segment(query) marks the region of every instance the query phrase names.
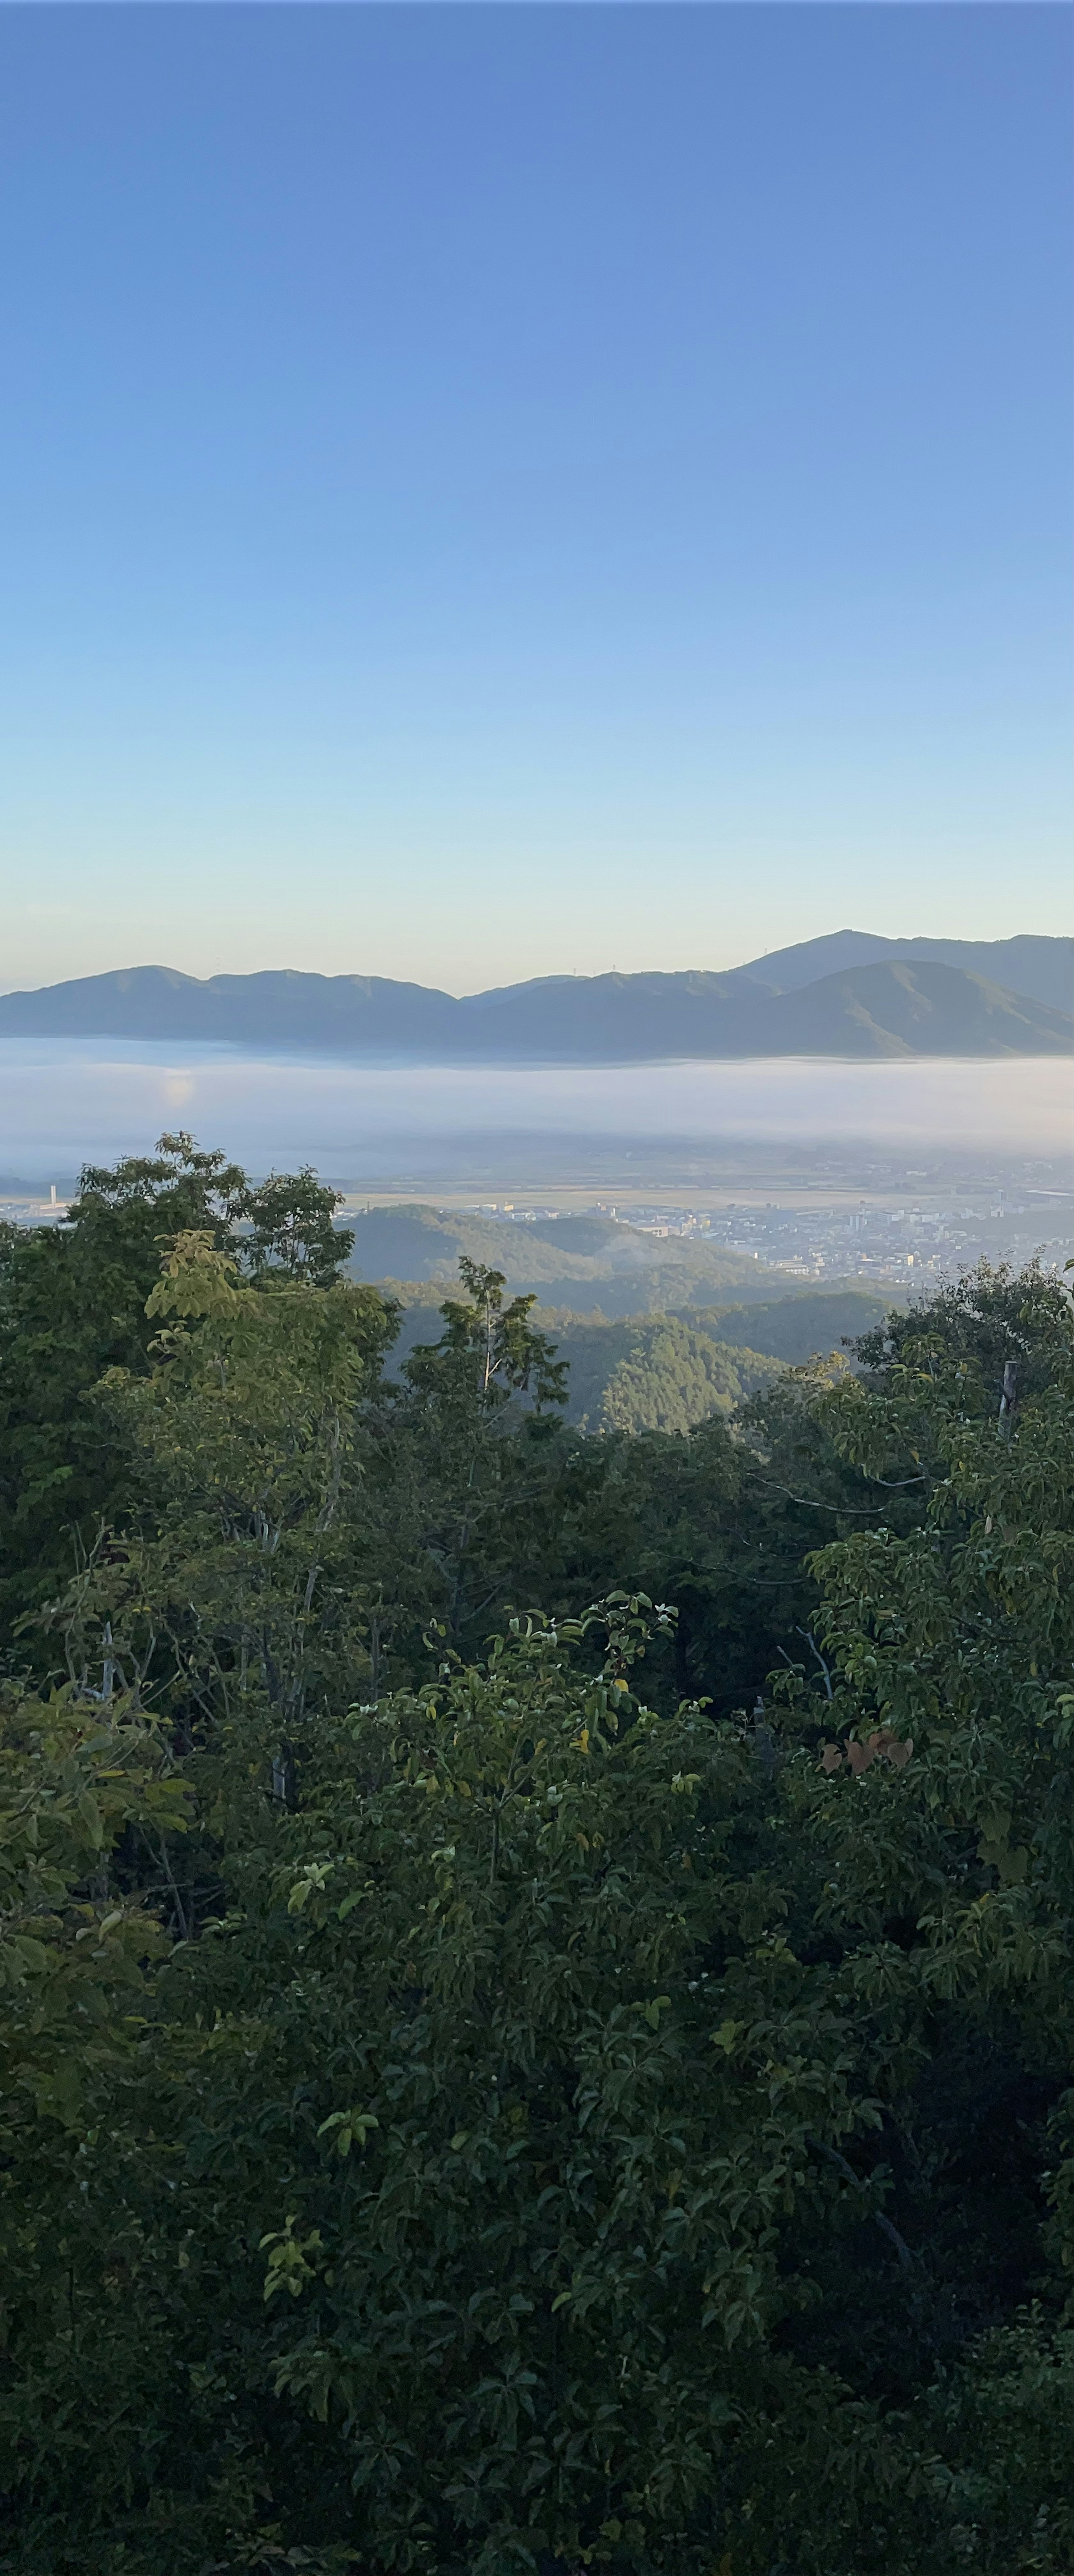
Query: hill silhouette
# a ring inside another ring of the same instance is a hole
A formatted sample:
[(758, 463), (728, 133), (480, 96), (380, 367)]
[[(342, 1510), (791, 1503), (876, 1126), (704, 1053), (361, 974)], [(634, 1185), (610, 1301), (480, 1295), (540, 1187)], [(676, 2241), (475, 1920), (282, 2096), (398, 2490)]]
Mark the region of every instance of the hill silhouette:
[(730, 971), (550, 977), (461, 998), (419, 985), (360, 975), (323, 976), (288, 970), (197, 979), (166, 967), (144, 966), (0, 996), (0, 1036), (102, 1038), (216, 1044), (268, 1052), (299, 1050), (353, 1061), (471, 1065), (610, 1064), (791, 1055), (848, 1057), (1046, 1055), (1074, 1054), (1074, 943), (1059, 938), (994, 942), (883, 942), (863, 933), (841, 932)]

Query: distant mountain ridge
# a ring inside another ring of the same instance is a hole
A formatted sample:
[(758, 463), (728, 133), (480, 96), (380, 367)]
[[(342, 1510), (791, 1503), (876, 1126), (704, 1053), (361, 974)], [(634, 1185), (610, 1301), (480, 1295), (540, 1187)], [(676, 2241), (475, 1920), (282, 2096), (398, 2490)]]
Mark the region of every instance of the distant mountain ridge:
[(913, 961), (953, 966), (1019, 995), (1074, 1016), (1074, 938), (1026, 936), (991, 942), (919, 937), (895, 940), (850, 930), (830, 934), (772, 953), (732, 971), (737, 978), (785, 994), (822, 977), (869, 965)]
[(215, 1043), (275, 1052), (294, 1049), (377, 1063), (604, 1064), (793, 1055), (852, 1057), (1074, 1055), (1074, 940), (1028, 936), (994, 943), (924, 940), (891, 941), (847, 930), (783, 950), (731, 970), (549, 977), (461, 998), (415, 984), (359, 975), (323, 976), (288, 970), (197, 979), (162, 966), (139, 967), (0, 996), (0, 1037), (53, 1036)]
[[(721, 971), (713, 980), (726, 990), (749, 985), (770, 994), (787, 993), (827, 976), (863, 966), (909, 960), (950, 965), (977, 974), (1018, 995), (1074, 1015), (1074, 938), (1025, 935), (992, 942), (919, 937), (896, 940), (853, 930), (843, 930), (770, 952), (738, 967)], [(517, 994), (582, 979), (555, 975), (469, 997), (472, 1007), (484, 1007)]]

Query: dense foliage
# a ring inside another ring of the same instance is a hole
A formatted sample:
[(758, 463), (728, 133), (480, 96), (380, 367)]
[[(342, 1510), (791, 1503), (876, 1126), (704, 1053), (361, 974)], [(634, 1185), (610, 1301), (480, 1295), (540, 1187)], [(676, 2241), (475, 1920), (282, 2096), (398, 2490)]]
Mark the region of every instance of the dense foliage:
[(793, 1370), (694, 1432), (585, 1435), (564, 1421), (564, 1366), (525, 1299), (470, 1260), (431, 1340), (390, 1371), (392, 1304), (346, 1277), (330, 1199), (307, 1173), (252, 1193), (243, 1175), (175, 1138), (150, 1162), (89, 1176), (71, 1229), (7, 1240), (0, 1316), (6, 1677), (0, 1734), (1, 2208), (4, 2348), (0, 2390), (0, 2562), (16, 2576), (197, 2576), (239, 2568), (672, 2576), (1018, 2575), (1073, 2567), (1074, 1861), (1074, 1362), (1067, 1291), (1054, 1277), (983, 1273), (863, 1346), (860, 1367)]
[(688, 1431), (717, 1412), (729, 1417), (736, 1405), (774, 1373), (774, 1362), (745, 1346), (727, 1346), (678, 1315), (664, 1315), (614, 1323), (575, 1324), (560, 1341), (569, 1369), (570, 1417), (592, 1431)]

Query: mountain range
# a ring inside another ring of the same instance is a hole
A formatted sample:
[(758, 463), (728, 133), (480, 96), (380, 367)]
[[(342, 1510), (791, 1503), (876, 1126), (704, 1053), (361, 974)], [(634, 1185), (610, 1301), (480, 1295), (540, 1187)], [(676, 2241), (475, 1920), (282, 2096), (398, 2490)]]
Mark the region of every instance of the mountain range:
[(288, 970), (196, 979), (164, 966), (137, 967), (0, 996), (0, 1037), (49, 1036), (215, 1043), (270, 1052), (297, 1050), (377, 1063), (592, 1064), (791, 1055), (853, 1057), (1074, 1055), (1074, 940), (1040, 936), (992, 942), (923, 939), (887, 940), (863, 932), (843, 931), (769, 953), (732, 970), (545, 977), (460, 998), (412, 983), (355, 975), (325, 976)]

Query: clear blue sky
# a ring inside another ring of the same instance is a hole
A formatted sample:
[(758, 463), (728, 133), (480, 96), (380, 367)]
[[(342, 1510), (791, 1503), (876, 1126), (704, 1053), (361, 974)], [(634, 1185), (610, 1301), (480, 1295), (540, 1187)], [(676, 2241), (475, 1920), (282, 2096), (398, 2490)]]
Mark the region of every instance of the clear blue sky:
[(1070, 12), (1057, 6), (56, 8), (0, 10), (0, 492), (4, 521), (0, 712), (7, 986), (155, 959), (198, 973), (283, 964), (410, 976), (459, 990), (551, 969), (717, 966), (835, 926), (982, 936), (1070, 928)]

